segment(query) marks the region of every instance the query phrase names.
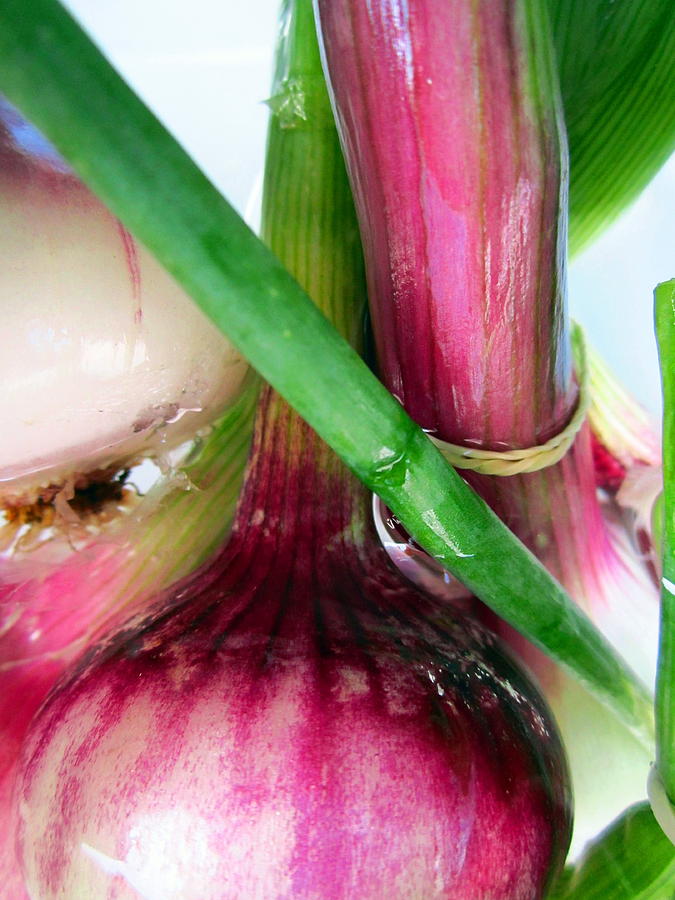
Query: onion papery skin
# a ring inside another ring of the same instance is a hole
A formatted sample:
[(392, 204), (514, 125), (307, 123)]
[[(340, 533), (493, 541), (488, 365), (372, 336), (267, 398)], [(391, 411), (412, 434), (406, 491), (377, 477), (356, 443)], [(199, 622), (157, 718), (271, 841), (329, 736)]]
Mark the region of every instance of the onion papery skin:
[(248, 897), (329, 898), (433, 897), (526, 900), (542, 896), (549, 876), (562, 865), (570, 835), (570, 803), (565, 756), (542, 698), (488, 630), (412, 588), (391, 565), (366, 518), (367, 498), (353, 479), (286, 406), (268, 394), (266, 412), (258, 421), (253, 457), (232, 538), (214, 562), (163, 598), (154, 615), (90, 651), (48, 699), (28, 735), (17, 793), (20, 822), (17, 844), (30, 896), (42, 898), (145, 898), (195, 900)]

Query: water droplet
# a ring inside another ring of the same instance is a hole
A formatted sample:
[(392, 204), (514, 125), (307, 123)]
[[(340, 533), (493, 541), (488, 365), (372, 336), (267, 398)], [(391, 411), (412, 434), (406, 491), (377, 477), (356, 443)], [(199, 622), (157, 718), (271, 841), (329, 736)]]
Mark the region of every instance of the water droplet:
[(173, 424), (183, 418), (188, 413), (199, 413), (203, 411), (202, 406), (196, 406), (192, 407), (178, 407), (174, 413), (169, 417), (165, 418), (165, 424)]
[(542, 552), (547, 549), (550, 543), (550, 538), (546, 533), (542, 532), (538, 532), (535, 536), (534, 542), (537, 549)]
[(410, 536), (398, 518), (388, 508), (377, 495), (373, 495), (373, 518), (376, 530), (385, 550), (396, 567), (414, 584), (433, 596), (453, 601), (470, 596), (470, 591), (463, 585), (435, 559), (427, 554)]
[(290, 78), (283, 81), (276, 94), (265, 101), (272, 113), (276, 116), (281, 128), (287, 129), (294, 128), (306, 123), (308, 119), (308, 98), (304, 80), (299, 78)]
[(382, 447), (379, 453), (371, 474), (371, 481), (377, 485), (388, 486), (400, 486), (404, 484), (407, 476), (409, 465), (409, 461), (404, 453), (395, 451), (385, 447)]
[(435, 510), (431, 509), (421, 512), (421, 517), (425, 523), (436, 535), (440, 537), (456, 557), (462, 559), (473, 558), (475, 553), (462, 549), (440, 520)]

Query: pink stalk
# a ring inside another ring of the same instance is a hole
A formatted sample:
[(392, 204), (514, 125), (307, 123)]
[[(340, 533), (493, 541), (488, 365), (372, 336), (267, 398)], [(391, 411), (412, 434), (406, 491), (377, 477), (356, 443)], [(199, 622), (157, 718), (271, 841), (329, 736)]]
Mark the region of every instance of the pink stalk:
[(565, 425), (575, 401), (565, 315), (564, 283), (566, 155), (557, 106), (549, 88), (550, 72), (533, 54), (529, 4), (521, 2), (387, 2), (368, 4), (353, 0), (319, 3), (329, 71), (365, 246), (372, 314), (382, 378), (418, 422), (441, 439), (477, 447), (511, 448), (541, 443)]
[[(498, 449), (526, 448), (542, 443), (564, 428), (575, 408), (577, 392), (571, 369), (565, 294), (567, 166), (566, 145), (545, 17), (536, 0), (457, 0), (387, 0), (376, 5), (355, 0), (318, 0), (328, 76), (360, 221), (381, 377), (415, 419), (438, 439), (471, 447)], [(562, 462), (540, 472), (508, 477), (466, 475), (471, 483), (566, 586), (648, 681), (652, 678), (657, 596), (646, 570), (630, 555), (620, 530), (605, 518), (597, 496), (589, 430), (586, 425)], [(544, 680), (568, 738), (575, 772), (575, 731), (591, 704), (565, 704), (563, 675), (515, 634), (510, 636)], [(596, 733), (596, 760), (612, 753)], [(581, 763), (574, 774), (583, 781)]]

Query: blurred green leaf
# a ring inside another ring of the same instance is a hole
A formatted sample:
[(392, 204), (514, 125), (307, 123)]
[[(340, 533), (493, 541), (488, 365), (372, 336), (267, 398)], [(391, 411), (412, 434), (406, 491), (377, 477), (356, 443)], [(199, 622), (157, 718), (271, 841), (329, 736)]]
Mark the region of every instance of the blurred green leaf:
[(675, 895), (675, 847), (663, 833), (646, 801), (630, 807), (604, 830), (587, 848), (577, 866), (567, 868), (549, 895), (549, 900), (671, 900)]
[(570, 149), (571, 174), (570, 187), (570, 249), (573, 254), (583, 248), (637, 196), (675, 149), (675, 17), (673, 0), (548, 0), (557, 55)]

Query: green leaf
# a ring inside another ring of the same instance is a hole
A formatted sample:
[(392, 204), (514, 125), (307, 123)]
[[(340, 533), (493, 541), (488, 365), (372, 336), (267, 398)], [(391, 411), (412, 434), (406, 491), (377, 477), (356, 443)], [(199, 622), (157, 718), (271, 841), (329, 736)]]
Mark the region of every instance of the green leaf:
[(641, 683), (551, 575), (446, 462), (434, 446), (272, 254), (248, 228), (55, 0), (4, 0), (0, 5), (0, 89), (37, 124), (102, 200), (150, 250), (279, 393), (284, 396), (368, 487), (380, 496), (418, 542), (508, 622), (572, 672), (650, 743), (652, 728), (651, 698)]
[(585, 246), (630, 203), (635, 199), (675, 149), (675, 31), (672, 0), (548, 0), (559, 66), (561, 87), (570, 148), (570, 247), (573, 254)]
[(567, 868), (550, 893), (549, 900), (671, 900), (675, 895), (675, 847), (662, 832), (652, 813), (648, 803), (644, 802), (630, 807), (601, 833), (586, 849), (577, 866)]

